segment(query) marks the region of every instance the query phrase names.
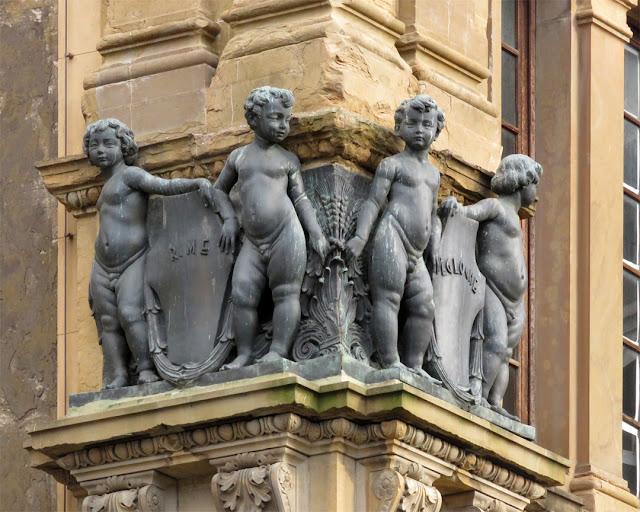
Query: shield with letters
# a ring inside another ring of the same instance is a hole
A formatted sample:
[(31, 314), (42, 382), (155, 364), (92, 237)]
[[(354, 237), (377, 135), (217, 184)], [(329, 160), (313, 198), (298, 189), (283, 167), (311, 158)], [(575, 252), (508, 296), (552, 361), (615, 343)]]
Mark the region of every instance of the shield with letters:
[(478, 404), (481, 400), (482, 378), (482, 346), (483, 338), (482, 327), (483, 323), (482, 312), (484, 305), (486, 279), (479, 270), (475, 257), (476, 236), (479, 225), (477, 221), (467, 218), (461, 214), (456, 214), (444, 222), (439, 254), (431, 271), (434, 292), (435, 312), (435, 341), (431, 344), (428, 356), (428, 366), (431, 371), (437, 374), (447, 388), (461, 401)]
[(181, 195), (154, 198), (150, 200), (148, 220), (150, 247), (146, 262), (145, 281), (145, 293), (150, 353), (160, 376), (175, 385), (187, 385), (206, 373), (219, 370), (233, 347), (230, 314), (230, 295), (233, 255), (224, 253), (217, 247), (223, 224), (218, 214), (204, 205), (198, 191)]

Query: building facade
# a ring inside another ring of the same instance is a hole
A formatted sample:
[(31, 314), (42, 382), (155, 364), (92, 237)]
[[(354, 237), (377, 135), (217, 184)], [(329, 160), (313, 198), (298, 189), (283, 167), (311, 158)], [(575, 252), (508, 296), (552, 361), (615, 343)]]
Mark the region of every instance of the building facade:
[[(92, 510), (135, 489), (136, 507), (156, 495), (167, 509), (194, 510), (228, 504), (218, 482), (266, 467), (270, 500), (255, 506), (265, 510), (396, 510), (395, 488), (388, 496), (380, 488), (394, 481), (401, 501), (414, 483), (433, 502), (415, 510), (565, 510), (621, 511), (638, 509), (638, 257), (638, 54), (633, 36), (638, 17), (634, 0), (569, 1), (427, 0), (129, 1), (70, 0), (58, 6), (58, 157), (36, 164), (44, 185), (57, 200), (58, 276), (57, 396), (59, 420), (36, 427), (28, 444), (33, 464), (58, 478), (57, 508)], [(441, 198), (452, 194), (467, 204), (490, 196), (489, 181), (502, 156), (516, 152), (531, 154), (544, 168), (537, 205), (522, 218), (530, 282), (527, 294), (528, 326), (510, 366), (511, 384), (503, 405), (537, 430), (535, 444), (405, 387), (372, 391), (331, 383), (308, 384), (285, 376), (219, 388), (70, 407), (69, 396), (101, 389), (102, 355), (86, 298), (98, 225), (95, 206), (103, 183), (81, 153), (86, 124), (105, 117), (117, 117), (132, 128), (141, 144), (140, 165), (157, 176), (217, 178), (230, 151), (252, 139), (242, 114), (244, 100), (253, 88), (264, 85), (287, 88), (295, 94), (294, 120), (286, 148), (298, 155), (305, 171), (333, 164), (358, 175), (371, 177), (380, 159), (402, 148), (393, 134), (393, 113), (400, 102), (420, 92), (434, 97), (448, 118), (430, 156), (441, 174)], [(401, 469), (408, 462), (418, 464), (415, 472)], [(326, 475), (322, 488), (313, 482)], [(276, 484), (281, 477), (293, 485)]]

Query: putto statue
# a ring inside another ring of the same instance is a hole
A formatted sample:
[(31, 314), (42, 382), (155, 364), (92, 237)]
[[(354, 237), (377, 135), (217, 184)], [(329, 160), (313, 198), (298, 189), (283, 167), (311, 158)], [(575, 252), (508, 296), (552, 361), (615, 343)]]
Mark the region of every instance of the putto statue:
[(103, 119), (87, 127), (83, 142), (83, 152), (88, 155), (90, 163), (100, 168), (105, 183), (97, 203), (99, 218), (99, 232), (95, 242), (95, 257), (90, 278), (89, 301), (104, 354), (103, 388), (118, 388), (130, 385), (128, 370), (130, 355), (134, 356), (138, 383), (147, 383), (159, 380), (149, 354), (147, 325), (144, 314), (144, 275), (146, 255), (149, 249), (147, 226), (148, 199), (150, 194), (173, 195), (200, 189), (203, 199), (212, 195), (211, 183), (204, 178), (196, 180), (181, 179), (165, 180), (151, 175), (142, 169), (134, 166), (138, 151), (133, 132), (117, 119)]
[(288, 357), (300, 320), (300, 295), (307, 259), (305, 234), (302, 227), (308, 232), (311, 245), (324, 261), (328, 250), (328, 243), (317, 220), (315, 211), (305, 192), (298, 158), (278, 145), (289, 135), (291, 114), (294, 99), (291, 91), (265, 86), (253, 90), (244, 104), (246, 120), (255, 133), (255, 142), (232, 151), (215, 185), (215, 198), (217, 207), (224, 221), (220, 244), (224, 250), (233, 251), (239, 234), (239, 226), (228, 194), (237, 182), (242, 208), (241, 218), (244, 240), (235, 264), (232, 277), (233, 328), (237, 351), (237, 357), (221, 369), (238, 368), (252, 363), (255, 342), (258, 332), (258, 306), (262, 294), (268, 284), (274, 301), (272, 341), (268, 352), (258, 361), (267, 361)]
[(523, 333), (526, 317), (523, 298), (528, 284), (528, 275), (522, 247), (523, 237), (518, 211), (522, 208), (531, 205), (535, 200), (540, 177), (543, 172), (542, 167), (528, 156), (516, 154), (505, 157), (501, 162), (491, 182), (491, 189), (500, 197), (484, 199), (473, 205), (461, 207), (454, 197), (448, 197), (441, 203), (440, 212), (443, 219), (459, 213), (480, 223), (477, 238), (477, 249), (478, 267), (486, 279), (484, 311), (484, 333), (482, 373), (484, 377), (482, 395), (491, 408), (504, 415), (516, 419), (501, 406), (509, 380), (509, 361)]
[[(430, 96), (419, 95), (402, 103), (395, 113), (395, 129), (406, 145), (403, 152), (384, 159), (378, 166), (368, 199), (360, 211), (355, 235), (346, 245), (347, 258), (358, 258), (362, 253), (383, 205), (388, 201), (373, 238), (369, 268), (369, 285), (371, 290), (373, 307), (371, 328), (375, 344), (383, 367), (405, 367), (433, 381), (423, 369), (424, 356), (433, 337), (434, 306), (432, 282), (423, 258), (423, 252), (430, 256), (437, 254), (442, 222), (437, 215), (437, 199), (441, 173), (428, 161), (429, 149), (444, 127), (445, 115)], [(398, 346), (398, 319), (401, 303), (407, 313), (402, 336), (404, 349), (401, 355)]]
[[(395, 113), (395, 132), (405, 143), (404, 151), (381, 160), (372, 182), (333, 163), (308, 170), (303, 178), (299, 158), (279, 145), (288, 135), (294, 96), (289, 90), (265, 86), (253, 90), (244, 104), (246, 120), (255, 134), (255, 141), (231, 152), (214, 186), (206, 179), (160, 179), (133, 165), (138, 151), (132, 131), (115, 119), (106, 119), (88, 126), (83, 147), (91, 163), (99, 167), (105, 182), (97, 206), (100, 222), (90, 283), (89, 299), (104, 354), (103, 386), (109, 389), (163, 380), (178, 386), (236, 378), (284, 367), (276, 363), (247, 371), (239, 369), (254, 364), (292, 358), (289, 368), (319, 372), (321, 365), (298, 366), (318, 357), (331, 356), (369, 382), (379, 382), (392, 376), (459, 404), (483, 405), (504, 416), (516, 419), (501, 406), (509, 380), (509, 362), (525, 326), (524, 296), (528, 275), (522, 248), (523, 237), (518, 211), (534, 202), (542, 167), (526, 155), (511, 155), (502, 160), (490, 185), (497, 197), (462, 207), (453, 196), (437, 205), (441, 173), (427, 160), (430, 147), (445, 127), (445, 115), (433, 99), (423, 94), (402, 102)], [(267, 315), (263, 295), (271, 291), (273, 314)], [(236, 187), (240, 205), (233, 205), (229, 193)], [(173, 197), (149, 198), (150, 194)]]

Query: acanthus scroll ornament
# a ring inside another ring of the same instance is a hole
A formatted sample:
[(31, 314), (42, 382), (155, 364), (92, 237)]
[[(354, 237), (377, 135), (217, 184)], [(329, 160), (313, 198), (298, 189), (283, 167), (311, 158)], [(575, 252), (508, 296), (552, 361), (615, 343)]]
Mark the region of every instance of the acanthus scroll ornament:
[(278, 512), (291, 512), (295, 484), (294, 469), (288, 464), (284, 462), (278, 462), (273, 456), (266, 454), (244, 453), (239, 455), (232, 461), (227, 462), (212, 479), (211, 487), (216, 505), (216, 510), (220, 512), (261, 512), (265, 507), (267, 503), (274, 503)]

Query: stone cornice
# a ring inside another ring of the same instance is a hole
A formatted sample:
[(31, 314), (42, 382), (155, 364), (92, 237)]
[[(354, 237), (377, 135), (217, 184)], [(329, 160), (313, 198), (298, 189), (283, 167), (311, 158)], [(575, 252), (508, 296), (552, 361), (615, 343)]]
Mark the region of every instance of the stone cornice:
[[(292, 120), (291, 133), (284, 146), (298, 156), (305, 167), (332, 162), (339, 163), (357, 172), (372, 175), (382, 158), (402, 151), (403, 143), (390, 129), (351, 112), (340, 109), (329, 109), (316, 112), (299, 114)], [(215, 133), (205, 134), (187, 134), (140, 142), (138, 164), (150, 173), (168, 178), (181, 177), (206, 177), (213, 179), (218, 175), (229, 153), (234, 149), (251, 141), (253, 137), (248, 125), (239, 125)], [(75, 155), (64, 158), (36, 163), (47, 189), (75, 216), (93, 211), (103, 183), (97, 168), (90, 165), (84, 155)], [(432, 150), (433, 160), (443, 175), (450, 179), (456, 193), (473, 201), (489, 195), (489, 183), (492, 173), (464, 161), (456, 155), (445, 150)]]
[[(74, 410), (74, 415), (40, 426), (30, 433), (32, 462), (43, 469), (57, 469), (56, 459), (64, 459), (67, 467), (83, 464), (100, 464), (108, 452), (115, 462), (119, 457), (147, 456), (155, 450), (181, 450), (186, 440), (196, 437), (203, 446), (218, 436), (222, 442), (267, 432), (258, 420), (243, 422), (232, 418), (271, 416), (286, 412), (309, 419), (305, 426), (295, 427), (306, 436), (318, 436), (340, 426), (338, 437), (351, 437), (356, 443), (373, 442), (384, 422), (387, 439), (395, 439), (416, 448), (438, 446), (439, 457), (486, 479), (496, 478), (505, 482), (499, 485), (521, 487), (525, 478), (546, 486), (563, 484), (570, 462), (481, 418), (398, 381), (392, 381), (364, 386), (352, 380), (339, 377), (310, 381), (288, 373), (283, 373), (206, 387), (172, 391), (147, 397), (96, 402)], [(380, 427), (359, 428), (356, 423), (376, 424)], [(501, 467), (515, 468), (516, 474), (505, 473)], [(133, 439), (147, 439), (143, 445), (130, 443)], [(212, 428), (230, 422), (235, 426)], [(314, 418), (320, 419), (319, 426), (313, 426)], [(211, 428), (204, 431), (201, 424)]]
[(311, 421), (293, 413), (286, 413), (216, 426), (209, 426), (167, 435), (161, 435), (106, 445), (73, 452), (57, 460), (57, 464), (66, 471), (114, 463), (121, 463), (136, 459), (199, 449), (204, 449), (209, 446), (277, 434), (289, 434), (312, 442), (339, 439), (361, 446), (381, 441), (397, 441), (454, 465), (460, 470), (469, 472), (528, 499), (535, 499), (544, 495), (545, 490), (543, 486), (517, 473), (474, 454), (399, 420), (386, 421), (362, 425), (357, 424), (344, 418), (338, 418), (317, 422)]

